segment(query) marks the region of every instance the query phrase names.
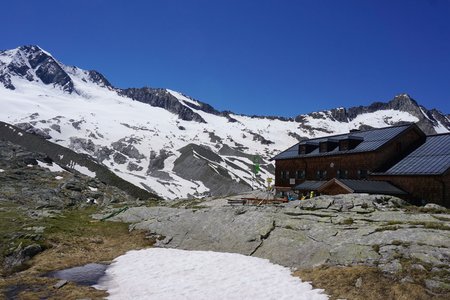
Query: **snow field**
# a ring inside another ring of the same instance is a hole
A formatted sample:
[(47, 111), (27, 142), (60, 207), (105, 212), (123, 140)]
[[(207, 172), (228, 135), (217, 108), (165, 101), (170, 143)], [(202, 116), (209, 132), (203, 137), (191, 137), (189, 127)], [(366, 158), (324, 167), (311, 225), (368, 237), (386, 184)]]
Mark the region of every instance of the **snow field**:
[(284, 299), (313, 300), (329, 299), (320, 289), (313, 289), (311, 285), (291, 275), (291, 271), (287, 268), (270, 263), (268, 260), (239, 254), (204, 251), (190, 251), (174, 249), (152, 248), (143, 250), (131, 251), (115, 259), (111, 266), (106, 270), (106, 274), (95, 287), (107, 290), (110, 295), (107, 299), (172, 299), (193, 299), (197, 300), (224, 299), (230, 300), (257, 299), (262, 300), (267, 299), (280, 300)]
[[(142, 188), (148, 188), (167, 199), (185, 198), (191, 195), (206, 194), (209, 190), (203, 183), (178, 176), (173, 170), (175, 160), (180, 156), (179, 149), (191, 143), (205, 146), (217, 153), (225, 145), (235, 148), (241, 148), (244, 153), (250, 155), (257, 155), (262, 158), (261, 165), (274, 164), (268, 159), (298, 142), (290, 133), (294, 133), (306, 138), (345, 133), (364, 124), (374, 127), (384, 127), (394, 124), (400, 120), (414, 122), (419, 119), (409, 113), (395, 110), (386, 110), (362, 114), (348, 122), (339, 122), (333, 118), (330, 111), (317, 112), (315, 117), (303, 114), (303, 123), (283, 120), (229, 114), (238, 122), (229, 122), (228, 117), (207, 113), (189, 106), (201, 106), (201, 103), (173, 90), (165, 90), (178, 99), (179, 103), (191, 109), (202, 117), (207, 123), (201, 123), (182, 120), (165, 109), (151, 106), (120, 95), (115, 90), (92, 81), (88, 71), (75, 67), (66, 66), (58, 62), (74, 82), (75, 93), (69, 94), (52, 85), (46, 85), (35, 76), (34, 82), (13, 74), (10, 79), (16, 90), (9, 90), (0, 85), (0, 120), (13, 124), (29, 122), (36, 128), (49, 132), (52, 141), (81, 153), (92, 155), (102, 147), (113, 148), (112, 144), (120, 140), (136, 148), (143, 157), (138, 159), (126, 156), (126, 163), (116, 162), (111, 156), (101, 162), (120, 177)], [(225, 170), (232, 179), (252, 184), (251, 159), (235, 155), (221, 156), (224, 161), (218, 162), (207, 161), (212, 171)], [(29, 65), (27, 58), (17, 48), (0, 53), (0, 69), (13, 61), (20, 65)], [(162, 149), (170, 155), (164, 162), (163, 175), (149, 172), (150, 152), (158, 154)], [(262, 168), (259, 174), (261, 179), (257, 184), (257, 188), (263, 188), (268, 177), (274, 176)], [(445, 126), (438, 121), (435, 127), (437, 132), (447, 132)], [(261, 144), (256, 134), (274, 143), (266, 145)], [(79, 171), (90, 176), (96, 176), (92, 171), (80, 168)], [(93, 147), (86, 149), (82, 148), (83, 143), (89, 141)], [(214, 134), (220, 141), (211, 141), (210, 134)], [(139, 166), (138, 170), (129, 167), (128, 162)], [(421, 107), (424, 117), (429, 118)], [(197, 159), (206, 159), (196, 154)], [(74, 139), (84, 139), (77, 143)], [(231, 163), (239, 167), (234, 168)]]

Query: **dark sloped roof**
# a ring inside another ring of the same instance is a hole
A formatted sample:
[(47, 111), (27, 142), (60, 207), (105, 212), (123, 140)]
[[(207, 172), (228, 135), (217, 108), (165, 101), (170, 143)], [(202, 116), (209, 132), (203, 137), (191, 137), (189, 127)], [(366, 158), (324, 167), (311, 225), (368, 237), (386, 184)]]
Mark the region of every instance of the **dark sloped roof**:
[(292, 188), (295, 190), (316, 190), (324, 184), (327, 182), (325, 181), (304, 181), (304, 182)]
[(445, 173), (450, 167), (450, 134), (445, 134), (427, 136), (425, 143), (423, 144), (399, 162), (385, 172), (379, 175), (439, 175)]
[[(272, 159), (276, 160), (297, 158), (304, 157), (324, 156), (363, 152), (367, 152), (376, 150), (409, 128), (416, 125), (412, 124), (403, 125), (381, 128), (364, 131), (350, 132), (350, 133), (324, 137), (306, 140), (296, 144), (272, 158)], [(327, 152), (319, 152), (318, 148), (307, 154), (298, 154), (299, 145), (310, 143), (320, 143), (329, 140), (338, 141), (347, 139), (353, 137), (364, 140), (353, 149), (345, 151), (339, 151), (339, 147)]]
[(361, 180), (337, 179), (335, 181), (339, 181), (352, 190), (356, 193), (384, 194), (392, 195), (396, 195), (407, 194), (407, 193), (391, 184), (389, 182), (383, 181)]

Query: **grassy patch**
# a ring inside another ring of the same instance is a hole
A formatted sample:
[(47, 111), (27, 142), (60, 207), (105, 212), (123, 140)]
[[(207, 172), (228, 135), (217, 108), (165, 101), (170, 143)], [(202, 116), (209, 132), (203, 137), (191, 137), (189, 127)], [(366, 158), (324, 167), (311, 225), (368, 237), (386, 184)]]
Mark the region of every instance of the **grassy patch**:
[(379, 227), (375, 229), (375, 232), (389, 231), (393, 231), (403, 228), (399, 226), (381, 226), (383, 227)]
[(344, 219), (343, 222), (342, 220), (340, 224), (346, 225), (350, 225), (354, 223), (354, 220), (351, 218), (346, 218), (348, 219)]
[(384, 225), (389, 226), (401, 224), (403, 224), (403, 222), (399, 221), (389, 221)]
[(414, 226), (423, 226), (424, 228), (431, 229), (442, 230), (446, 230), (446, 231), (450, 230), (450, 226), (440, 222), (408, 222), (408, 224), (410, 224)]
[[(396, 299), (400, 300), (421, 299), (448, 299), (449, 294), (441, 295), (432, 295), (428, 293), (424, 286), (420, 283), (402, 283), (396, 278), (386, 278), (377, 268), (364, 266), (343, 267), (335, 266), (323, 266), (315, 268), (296, 271), (294, 275), (299, 277), (304, 281), (311, 281), (314, 288), (319, 288), (324, 289), (326, 294), (330, 295), (330, 299), (376, 300), (383, 299)], [(363, 285), (359, 288), (354, 285), (360, 277)]]
[[(108, 262), (129, 250), (150, 247), (153, 242), (147, 239), (144, 233), (136, 231), (129, 232), (128, 225), (123, 223), (104, 221), (104, 222), (91, 219), (90, 215), (96, 212), (96, 207), (87, 207), (89, 208), (68, 210), (59, 216), (35, 220), (28, 218), (18, 210), (11, 210), (8, 219), (10, 227), (6, 226), (2, 218), (2, 238), (5, 232), (19, 231), (31, 225), (46, 227), (39, 242), (46, 245), (47, 249), (33, 258), (29, 263), (29, 268), (23, 271), (0, 280), (0, 290), (4, 295), (18, 288), (18, 293), (15, 297), (21, 299), (37, 299), (41, 298), (60, 299), (68, 299), (87, 298), (98, 299), (106, 296), (105, 292), (96, 290), (90, 287), (79, 286), (71, 283), (60, 289), (53, 289), (53, 285), (59, 280), (50, 278), (44, 278), (40, 276), (47, 272), (86, 264), (94, 262)], [(10, 223), (19, 218), (24, 223)], [(18, 212), (18, 215), (14, 215), (14, 211)], [(7, 241), (11, 242), (7, 237)]]
[(206, 200), (200, 199), (185, 199), (183, 200), (177, 201), (177, 202), (171, 205), (170, 206), (170, 207), (175, 208), (183, 208), (181, 207), (188, 208), (206, 208), (206, 206), (202, 206), (201, 203), (202, 203)]
[[(45, 239), (52, 249), (47, 250), (51, 256), (51, 261), (47, 261), (39, 267), (41, 271), (45, 271), (98, 261), (105, 261), (110, 260), (128, 250), (150, 246), (149, 242), (144, 240), (141, 233), (129, 233), (128, 225), (120, 222), (100, 221), (91, 219), (90, 215), (96, 212), (95, 207), (79, 210), (71, 210), (56, 218), (48, 218), (43, 221), (46, 228), (44, 235)], [(138, 235), (141, 235), (141, 239), (135, 239)], [(37, 257), (37, 262), (40, 262), (41, 257)], [(44, 260), (48, 260), (44, 256)]]
[(412, 244), (410, 242), (406, 242), (397, 240), (395, 240), (391, 242), (391, 245), (399, 246), (408, 247)]
[(41, 235), (29, 229), (40, 225), (40, 222), (27, 216), (25, 211), (19, 205), (9, 204), (2, 204), (0, 212), (0, 265), (2, 265), (4, 257), (12, 253), (19, 245), (23, 248), (31, 244), (39, 244), (44, 247), (45, 246)]
[(431, 216), (440, 221), (449, 222), (450, 222), (450, 218), (448, 217), (446, 217), (438, 215), (433, 215)]
[(380, 249), (380, 245), (376, 244), (374, 244), (373, 246), (372, 244), (372, 249), (377, 253), (379, 253)]
[(442, 208), (444, 209), (429, 208), (421, 207), (417, 206), (412, 205), (405, 207), (405, 211), (409, 213), (421, 213), (440, 214), (450, 214), (450, 209), (449, 209)]

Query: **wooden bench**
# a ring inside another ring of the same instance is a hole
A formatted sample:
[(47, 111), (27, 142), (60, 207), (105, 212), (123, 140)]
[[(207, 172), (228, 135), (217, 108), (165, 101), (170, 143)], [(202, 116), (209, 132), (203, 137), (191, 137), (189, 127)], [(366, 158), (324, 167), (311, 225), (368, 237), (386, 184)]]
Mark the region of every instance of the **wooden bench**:
[(228, 199), (228, 204), (233, 205), (245, 205), (247, 201), (246, 199)]
[(286, 203), (289, 201), (285, 198), (268, 199), (252, 198), (244, 198), (242, 199), (246, 200), (249, 205), (256, 205), (271, 204), (275, 204)]

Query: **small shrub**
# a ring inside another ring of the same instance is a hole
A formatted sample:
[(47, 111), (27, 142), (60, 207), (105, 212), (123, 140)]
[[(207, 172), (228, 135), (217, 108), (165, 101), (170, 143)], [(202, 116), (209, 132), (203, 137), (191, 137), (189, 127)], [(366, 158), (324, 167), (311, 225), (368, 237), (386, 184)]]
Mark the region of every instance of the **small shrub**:
[(346, 225), (350, 225), (354, 223), (354, 220), (351, 218), (349, 218), (344, 220), (340, 223)]
[(377, 228), (376, 227), (375, 232), (390, 231), (388, 230), (393, 231), (400, 229), (402, 227), (396, 226), (384, 226), (382, 227)]
[(379, 253), (380, 249), (380, 245), (376, 244), (371, 246), (373, 247), (372, 248), (375, 252)]
[(385, 224), (388, 226), (400, 224), (402, 224), (402, 222), (398, 221), (389, 221)]

